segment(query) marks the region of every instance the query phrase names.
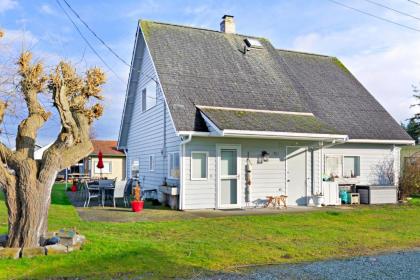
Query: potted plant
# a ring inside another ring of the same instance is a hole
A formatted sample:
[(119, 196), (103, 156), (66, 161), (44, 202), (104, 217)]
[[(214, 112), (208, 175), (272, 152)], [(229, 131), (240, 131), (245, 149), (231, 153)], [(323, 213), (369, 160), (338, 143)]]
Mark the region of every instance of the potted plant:
[(139, 212), (143, 210), (144, 205), (144, 201), (142, 201), (140, 196), (141, 190), (139, 184), (137, 183), (135, 188), (134, 189), (134, 199), (135, 200), (131, 201), (132, 211), (135, 212)]
[(324, 196), (321, 192), (319, 193), (315, 193), (314, 196), (314, 203), (316, 207), (322, 207), (325, 202)]

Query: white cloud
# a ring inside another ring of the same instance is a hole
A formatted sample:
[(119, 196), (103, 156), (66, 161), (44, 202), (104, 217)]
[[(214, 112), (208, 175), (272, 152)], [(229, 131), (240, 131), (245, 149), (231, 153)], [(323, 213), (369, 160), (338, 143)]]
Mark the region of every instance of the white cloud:
[(46, 4), (42, 4), (39, 9), (41, 13), (51, 15), (53, 15), (57, 13), (52, 9), (50, 5)]
[(5, 12), (5, 11), (13, 9), (17, 7), (18, 3), (16, 0), (0, 0), (0, 13)]

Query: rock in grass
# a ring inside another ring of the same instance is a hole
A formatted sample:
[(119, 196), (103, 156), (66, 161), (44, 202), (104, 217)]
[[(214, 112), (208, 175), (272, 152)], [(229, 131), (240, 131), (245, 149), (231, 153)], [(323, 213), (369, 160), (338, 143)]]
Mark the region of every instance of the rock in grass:
[(47, 238), (45, 245), (54, 245), (60, 243), (60, 237), (56, 236), (53, 237), (48, 239)]
[(0, 235), (0, 246), (5, 246), (8, 239), (8, 235), (4, 234), (5, 235)]
[(47, 255), (51, 255), (66, 254), (68, 252), (67, 247), (61, 244), (55, 244), (53, 245), (49, 245), (45, 247)]
[(18, 259), (20, 256), (21, 249), (19, 248), (1, 248), (0, 251), (0, 259)]
[(29, 258), (40, 256), (45, 256), (46, 252), (44, 247), (34, 247), (32, 248), (23, 248), (22, 251), (22, 257)]

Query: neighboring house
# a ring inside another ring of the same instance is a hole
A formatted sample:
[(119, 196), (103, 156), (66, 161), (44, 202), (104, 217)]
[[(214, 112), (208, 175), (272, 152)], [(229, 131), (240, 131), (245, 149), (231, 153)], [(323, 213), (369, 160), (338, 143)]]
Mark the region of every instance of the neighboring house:
[[(92, 153), (87, 157), (83, 161), (84, 173), (90, 177), (95, 178), (102, 176), (111, 179), (117, 178), (119, 180), (124, 180), (126, 177), (126, 161), (124, 152), (118, 149), (117, 148), (117, 141), (107, 140), (92, 140), (92, 142), (94, 149)], [(104, 168), (101, 170), (97, 168), (98, 160), (98, 155), (101, 150), (103, 157)]]
[[(180, 186), (180, 209), (214, 208), (219, 209), (245, 207), (270, 195), (287, 194), (289, 205), (309, 205), (313, 195), (323, 191), (323, 177), (335, 176), (341, 183), (384, 184), (384, 176), (378, 173), (378, 167), (385, 161), (391, 161), (398, 182), (400, 146), (414, 144), (413, 140), (337, 58), (328, 56), (276, 49), (267, 39), (236, 34), (232, 16), (224, 16), (219, 31), (140, 20), (137, 32), (118, 145), (127, 155), (127, 177), (139, 176), (143, 189), (155, 189), (166, 180), (170, 184)], [(251, 187), (247, 188), (245, 179), (246, 163), (252, 163)]]

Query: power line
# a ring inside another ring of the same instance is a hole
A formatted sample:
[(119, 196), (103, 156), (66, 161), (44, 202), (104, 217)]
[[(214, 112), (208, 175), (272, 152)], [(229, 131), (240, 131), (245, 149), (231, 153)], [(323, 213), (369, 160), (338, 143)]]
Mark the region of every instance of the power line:
[(377, 2), (370, 0), (363, 0), (367, 2), (381, 7), (395, 12), (402, 15), (418, 20), (420, 20), (420, 18), (404, 12), (398, 10), (393, 8)]
[(347, 5), (337, 1), (333, 0), (326, 0), (333, 3), (344, 7), (358, 12), (375, 18), (392, 24), (409, 29), (413, 31), (420, 32), (420, 29), (419, 29), (406, 25), (393, 21), (390, 20), (373, 14)]
[(63, 1), (72, 12), (80, 21), (92, 34), (95, 38), (96, 38), (119, 60), (124, 64), (129, 67), (133, 70), (138, 72), (138, 73), (143, 75), (149, 78), (159, 84), (157, 80), (153, 77), (144, 73), (137, 69), (136, 69), (129, 63), (125, 60), (115, 51), (90, 27), (72, 7), (67, 1), (68, 0), (63, 0)]
[(412, 0), (407, 0), (407, 1), (416, 5), (420, 6), (420, 3)]
[(81, 37), (92, 51), (113, 74), (119, 79), (123, 82), (125, 82), (107, 63), (99, 54), (94, 48), (83, 34), (76, 24), (62, 6), (59, 0), (56, 0), (56, 2), (69, 20), (73, 25), (76, 30)]

